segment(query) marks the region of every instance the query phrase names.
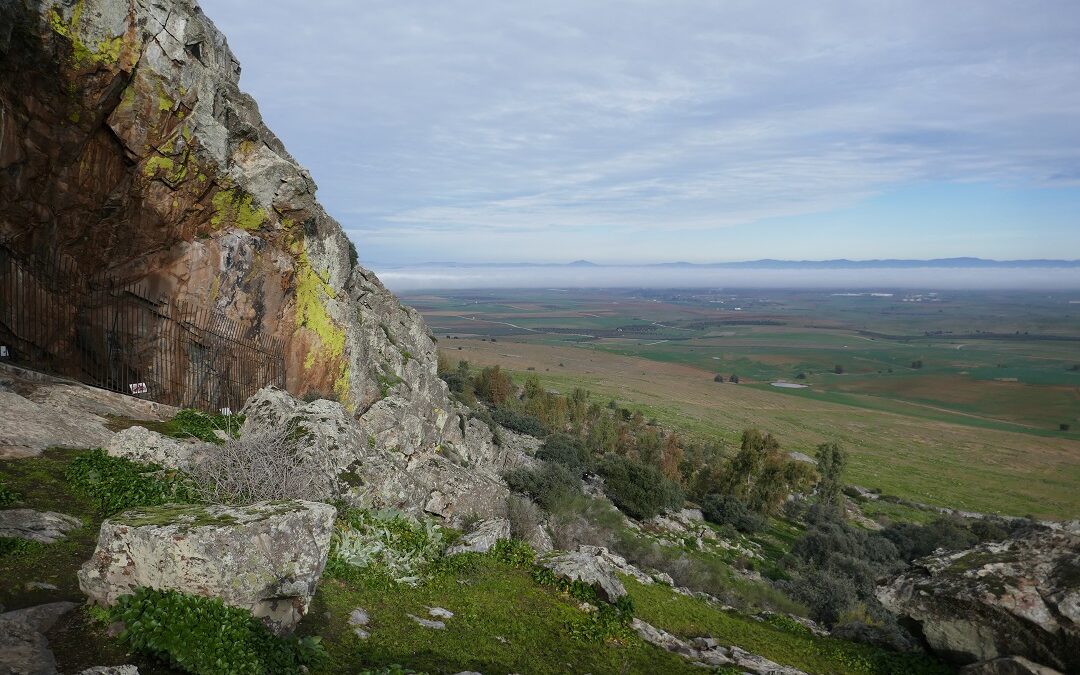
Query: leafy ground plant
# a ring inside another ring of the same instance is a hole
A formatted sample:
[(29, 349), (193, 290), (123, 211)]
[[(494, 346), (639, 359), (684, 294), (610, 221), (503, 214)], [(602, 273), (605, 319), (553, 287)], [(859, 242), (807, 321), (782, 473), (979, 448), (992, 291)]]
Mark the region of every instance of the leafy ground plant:
[(344, 511), (336, 523), (328, 569), (331, 574), (353, 579), (363, 578), (415, 585), (423, 580), (426, 567), (438, 559), (449, 542), (446, 530), (429, 521), (417, 519), (392, 510), (372, 511), (350, 509)]
[(193, 409), (182, 409), (173, 419), (165, 424), (171, 436), (190, 436), (206, 442), (218, 444), (224, 442), (216, 432), (224, 432), (227, 436), (236, 437), (245, 417), (241, 415), (216, 415)]
[(71, 462), (66, 472), (66, 478), (73, 491), (93, 500), (100, 514), (107, 516), (131, 507), (154, 506), (169, 503), (190, 503), (198, 501), (198, 495), (188, 478), (181, 473), (139, 464), (123, 458), (111, 457), (100, 448), (80, 454)]
[(198, 675), (221, 675), (239, 673), (254, 675), (273, 675), (306, 672), (306, 666), (315, 664), (325, 655), (318, 637), (281, 639), (273, 635), (247, 611), (227, 606), (217, 599), (183, 594), (178, 592), (138, 588), (134, 594), (121, 597), (117, 605), (110, 610), (111, 619), (124, 622), (125, 629), (119, 636), (120, 640), (135, 650), (154, 654), (191, 673)]
[(19, 501), (19, 495), (5, 485), (4, 481), (0, 480), (0, 507), (7, 506)]

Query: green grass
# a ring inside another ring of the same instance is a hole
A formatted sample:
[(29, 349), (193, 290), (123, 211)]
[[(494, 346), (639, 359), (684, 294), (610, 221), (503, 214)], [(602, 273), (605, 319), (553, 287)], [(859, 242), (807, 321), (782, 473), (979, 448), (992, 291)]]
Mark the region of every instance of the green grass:
[(902, 504), (884, 500), (875, 500), (859, 503), (859, 508), (865, 516), (875, 520), (886, 520), (890, 522), (908, 522), (918, 524), (927, 524), (941, 517), (939, 513), (933, 511), (913, 508)]
[(913, 675), (920, 673), (952, 673), (948, 667), (927, 657), (886, 652), (869, 646), (831, 638), (818, 638), (801, 631), (791, 631), (735, 613), (722, 611), (701, 599), (681, 596), (658, 584), (643, 585), (628, 577), (623, 580), (635, 607), (635, 615), (642, 620), (685, 639), (703, 636), (715, 637), (723, 644), (732, 644), (782, 664), (792, 666), (813, 674), (862, 675), (880, 674)]
[[(65, 449), (48, 449), (40, 457), (0, 461), (0, 479), (20, 495), (20, 501), (10, 507), (62, 512), (81, 518), (85, 525), (68, 533), (67, 538), (53, 544), (35, 544), (0, 547), (0, 603), (10, 610), (46, 602), (60, 600), (82, 601), (84, 597), (79, 590), (75, 572), (93, 551), (100, 521), (95, 517), (91, 501), (70, 491), (65, 476), (68, 465), (79, 452)], [(58, 587), (57, 591), (27, 588), (30, 582), (50, 583)]]
[[(701, 672), (680, 657), (660, 650), (633, 638), (621, 643), (595, 643), (570, 636), (566, 628), (586, 616), (573, 599), (537, 584), (527, 572), (485, 556), (474, 556), (466, 568), (415, 588), (399, 584), (390, 589), (380, 585), (323, 578), (309, 617), (300, 626), (301, 635), (321, 634), (331, 660), (316, 672), (331, 673), (350, 672), (397, 663), (432, 673), (453, 673), (468, 670), (490, 673), (640, 672), (685, 673)], [(428, 607), (436, 606), (451, 610), (456, 616), (445, 620), (446, 630), (434, 630), (419, 626), (408, 615), (428, 618)], [(351, 610), (362, 607), (371, 616), (370, 638), (361, 640), (346, 623)]]

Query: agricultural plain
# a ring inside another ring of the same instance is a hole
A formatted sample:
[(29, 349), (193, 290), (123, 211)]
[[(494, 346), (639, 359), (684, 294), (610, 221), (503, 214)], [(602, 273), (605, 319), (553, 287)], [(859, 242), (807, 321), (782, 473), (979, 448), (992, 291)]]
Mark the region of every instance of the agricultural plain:
[(422, 311), (448, 357), (486, 366), (497, 364), (520, 375), (535, 374), (549, 387), (562, 390), (580, 386), (634, 408), (687, 435), (733, 442), (740, 430), (753, 425), (777, 434), (787, 449), (808, 452), (820, 441), (839, 440), (854, 453), (850, 480), (910, 500), (968, 510), (1049, 517), (1077, 517), (1080, 507), (1080, 335), (1080, 306), (1068, 295), (984, 293), (876, 293), (753, 291), (723, 292), (684, 291), (502, 290), (416, 294), (405, 299)]

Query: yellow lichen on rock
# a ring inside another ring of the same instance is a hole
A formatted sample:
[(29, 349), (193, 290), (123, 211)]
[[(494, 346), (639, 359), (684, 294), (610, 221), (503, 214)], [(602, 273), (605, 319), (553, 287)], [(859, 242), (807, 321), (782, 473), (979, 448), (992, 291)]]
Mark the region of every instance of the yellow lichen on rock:
[(306, 251), (300, 243), (296, 272), (296, 325), (314, 332), (319, 340), (319, 346), (309, 350), (304, 362), (304, 368), (309, 371), (319, 360), (329, 365), (338, 360), (337, 373), (332, 387), (343, 401), (349, 391), (350, 374), (347, 362), (343, 359), (345, 344), (345, 330), (329, 315), (325, 302), (336, 297), (334, 289), (312, 267)]
[(76, 66), (80, 67), (96, 63), (110, 65), (118, 62), (123, 46), (123, 40), (122, 36), (101, 39), (93, 50), (81, 40), (78, 34), (78, 27), (83, 9), (83, 0), (80, 0), (74, 5), (70, 22), (65, 22), (60, 13), (55, 9), (49, 9), (49, 25), (55, 33), (67, 39), (72, 47), (72, 58)]
[(225, 189), (216, 193), (212, 199), (214, 214), (211, 219), (211, 224), (222, 227), (232, 225), (236, 226), (248, 231), (257, 231), (270, 218), (266, 210), (253, 205), (253, 196), (233, 189)]

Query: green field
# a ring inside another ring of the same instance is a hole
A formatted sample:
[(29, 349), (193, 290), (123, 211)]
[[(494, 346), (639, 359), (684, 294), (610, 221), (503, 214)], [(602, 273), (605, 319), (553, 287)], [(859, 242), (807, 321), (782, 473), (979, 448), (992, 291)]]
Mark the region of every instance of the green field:
[[(806, 451), (824, 440), (841, 440), (856, 452), (850, 476), (854, 481), (923, 502), (980, 511), (1066, 517), (1080, 515), (1080, 319), (1073, 297), (1018, 293), (847, 295), (822, 292), (756, 291), (499, 291), (434, 292), (405, 298), (424, 314), (448, 356), (540, 375), (548, 386), (563, 390), (579, 385), (636, 407), (665, 424), (691, 435), (733, 440), (744, 426), (757, 426), (774, 431), (793, 449)], [(739, 385), (712, 382), (715, 374), (740, 377)], [(806, 385), (800, 389), (774, 387), (776, 381)]]

